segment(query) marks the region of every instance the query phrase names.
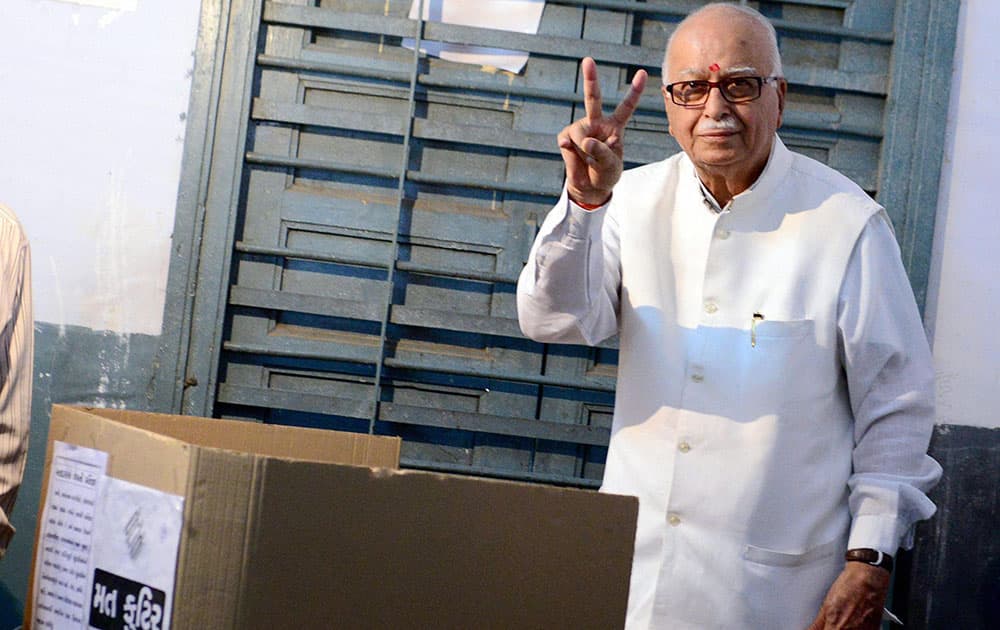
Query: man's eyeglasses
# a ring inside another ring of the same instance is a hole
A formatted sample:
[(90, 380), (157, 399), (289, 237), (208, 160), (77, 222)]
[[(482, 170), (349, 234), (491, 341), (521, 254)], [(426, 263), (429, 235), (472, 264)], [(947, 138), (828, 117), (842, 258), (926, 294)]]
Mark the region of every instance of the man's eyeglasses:
[(754, 101), (760, 97), (763, 84), (771, 82), (781, 80), (781, 77), (775, 77), (747, 76), (743, 77), (732, 77), (716, 82), (704, 80), (696, 80), (676, 82), (663, 86), (675, 104), (685, 107), (696, 107), (704, 105), (707, 101), (712, 88), (718, 88), (724, 99), (731, 103), (744, 103)]

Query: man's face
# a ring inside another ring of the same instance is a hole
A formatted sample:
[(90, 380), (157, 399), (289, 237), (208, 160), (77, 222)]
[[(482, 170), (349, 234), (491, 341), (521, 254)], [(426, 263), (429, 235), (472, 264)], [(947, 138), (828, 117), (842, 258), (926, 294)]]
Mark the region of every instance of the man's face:
[[(690, 158), (703, 176), (720, 177), (733, 182), (745, 181), (746, 186), (752, 184), (767, 162), (774, 134), (781, 122), (786, 84), (780, 81), (762, 84), (760, 98), (751, 102), (735, 104), (726, 101), (717, 87), (710, 90), (708, 100), (704, 105), (688, 108), (675, 104), (664, 89), (664, 97), (670, 132)], [(675, 38), (669, 53), (667, 82), (690, 80), (718, 81), (735, 76), (770, 76), (772, 72), (767, 36), (762, 27), (748, 18), (724, 11), (711, 11), (686, 24)]]

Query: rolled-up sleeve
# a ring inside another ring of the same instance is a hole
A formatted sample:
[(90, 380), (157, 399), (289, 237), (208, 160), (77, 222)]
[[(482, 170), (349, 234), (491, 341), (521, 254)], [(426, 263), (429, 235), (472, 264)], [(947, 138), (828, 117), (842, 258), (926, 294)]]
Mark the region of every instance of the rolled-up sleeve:
[(852, 521), (849, 548), (874, 548), (893, 555), (899, 547), (911, 547), (913, 524), (934, 515), (935, 505), (926, 495), (942, 475), (940, 465), (926, 454), (934, 422), (934, 371), (929, 346), (888, 218), (882, 212), (872, 217), (859, 237), (849, 263), (839, 297), (838, 328), (854, 420), (853, 472), (849, 481)]

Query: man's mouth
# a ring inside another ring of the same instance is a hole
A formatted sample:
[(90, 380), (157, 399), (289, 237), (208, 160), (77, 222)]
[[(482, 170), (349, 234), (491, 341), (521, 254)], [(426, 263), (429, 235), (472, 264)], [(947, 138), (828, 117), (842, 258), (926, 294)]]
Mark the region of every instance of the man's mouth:
[(706, 125), (696, 129), (696, 135), (711, 138), (722, 138), (734, 135), (739, 132), (738, 125), (731, 123), (716, 124)]
[(697, 133), (699, 137), (711, 139), (722, 139), (730, 137), (737, 134), (737, 130), (710, 130)]

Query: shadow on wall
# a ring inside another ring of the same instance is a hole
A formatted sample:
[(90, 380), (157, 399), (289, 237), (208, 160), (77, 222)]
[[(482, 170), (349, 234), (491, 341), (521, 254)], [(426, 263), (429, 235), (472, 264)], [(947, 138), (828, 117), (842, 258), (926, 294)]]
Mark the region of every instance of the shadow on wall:
[(82, 327), (35, 323), (35, 361), (30, 444), (24, 479), (12, 517), (16, 533), (4, 558), (0, 563), (0, 630), (9, 630), (21, 624), (28, 587), (47, 442), (51, 405), (57, 403), (148, 410), (147, 389), (153, 375), (153, 361), (160, 337), (147, 335), (122, 335), (107, 331), (96, 331)]

